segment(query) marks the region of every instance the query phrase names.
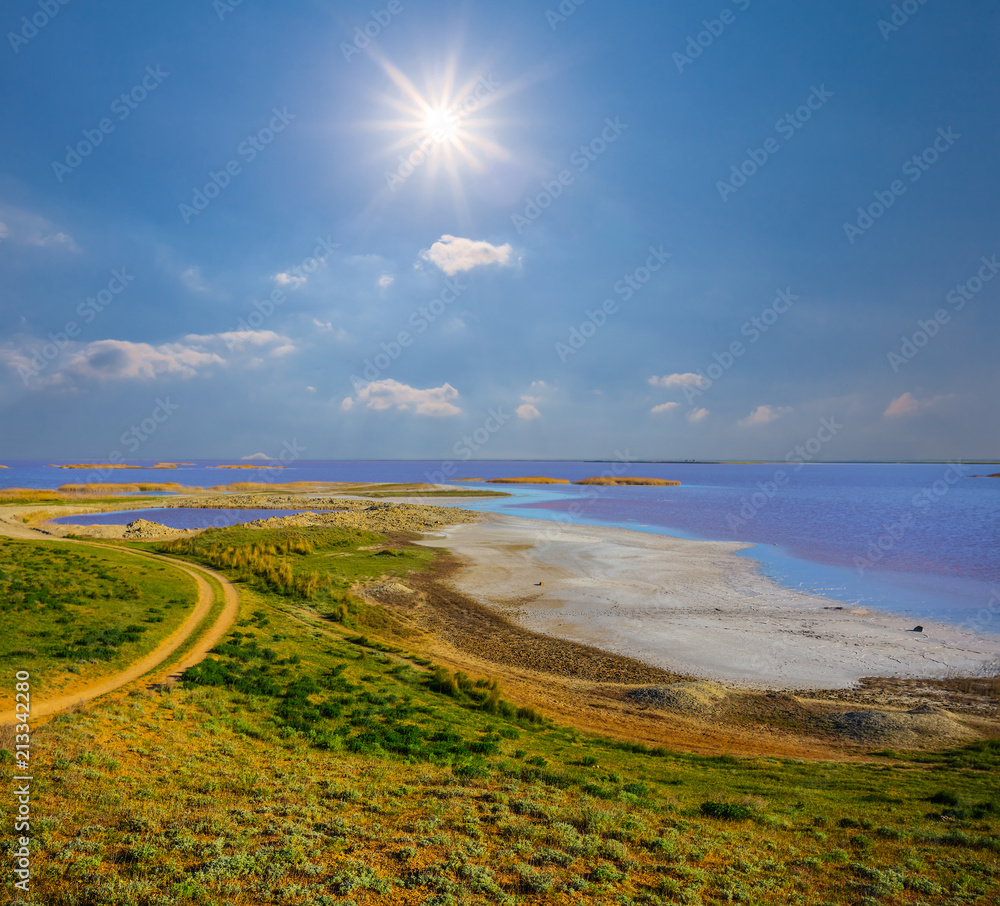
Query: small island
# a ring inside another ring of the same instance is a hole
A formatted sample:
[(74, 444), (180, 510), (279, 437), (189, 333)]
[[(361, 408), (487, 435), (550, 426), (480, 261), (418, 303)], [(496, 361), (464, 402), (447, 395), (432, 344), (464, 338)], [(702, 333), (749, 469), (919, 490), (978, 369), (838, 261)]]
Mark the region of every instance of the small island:
[(633, 477), (602, 477), (589, 478), (572, 482), (575, 485), (620, 486), (681, 486), (681, 481), (664, 479)]
[(513, 484), (569, 484), (569, 479), (562, 479), (550, 478), (542, 476), (528, 476), (526, 477), (500, 478), (487, 479), (487, 483)]

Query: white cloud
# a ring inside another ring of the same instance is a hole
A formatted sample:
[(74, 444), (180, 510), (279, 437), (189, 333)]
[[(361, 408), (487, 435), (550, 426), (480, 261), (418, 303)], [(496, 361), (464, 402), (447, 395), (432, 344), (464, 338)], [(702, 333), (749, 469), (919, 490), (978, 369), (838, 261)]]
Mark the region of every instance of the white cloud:
[(0, 204), (0, 240), (9, 238), (15, 243), (76, 253), (81, 250), (72, 236), (59, 228), (45, 218), (22, 208)]
[(926, 411), (937, 408), (943, 403), (953, 398), (953, 395), (938, 395), (924, 400), (920, 400), (913, 396), (909, 391), (893, 400), (883, 414), (885, 418), (894, 418), (914, 416)]
[(710, 412), (704, 408), (697, 408), (690, 411), (687, 416), (688, 421), (694, 423), (700, 422), (709, 416)]
[(533, 381), (529, 388), (531, 392), (521, 395), (520, 398), (522, 405), (518, 407), (515, 414), (521, 419), (532, 420), (542, 417), (542, 414), (536, 406), (543, 401), (543, 394), (550, 389), (545, 381)]
[(203, 279), (200, 268), (196, 266), (192, 266), (183, 271), (180, 276), (181, 282), (189, 289), (195, 292), (206, 292), (208, 288)]
[[(435, 417), (445, 417), (460, 414), (461, 410), (450, 401), (459, 397), (458, 391), (448, 383), (436, 388), (420, 389), (403, 384), (393, 379), (387, 379), (371, 383), (359, 390), (357, 394), (357, 402), (373, 410), (382, 411), (394, 408), (398, 411), (411, 411), (419, 415)], [(344, 412), (352, 409), (355, 402), (350, 396), (341, 402), (341, 408)]]
[(377, 284), (380, 288), (385, 289), (392, 285), (394, 282), (395, 278), (388, 274), (383, 274), (377, 279)]
[(61, 358), (46, 360), (41, 368), (32, 358), (32, 351), (44, 346), (45, 340), (26, 338), (17, 345), (9, 344), (0, 348), (0, 361), (37, 387), (54, 387), (71, 388), (77, 383), (127, 380), (146, 381), (166, 377), (191, 378), (211, 368), (231, 365), (252, 366), (264, 361), (258, 357), (248, 361), (244, 354), (252, 349), (256, 353), (270, 346), (270, 357), (288, 355), (296, 350), (291, 340), (271, 331), (232, 331), (218, 334), (184, 336), (181, 341), (156, 344), (111, 339), (66, 344)]
[(768, 424), (794, 411), (791, 407), (773, 407), (769, 405), (760, 405), (751, 412), (749, 416), (737, 422), (740, 427), (753, 427)]
[(336, 340), (340, 342), (346, 342), (351, 338), (349, 333), (345, 330), (341, 328), (335, 328), (332, 322), (325, 322), (318, 319), (314, 318), (312, 322), (319, 330), (326, 332), (331, 332)]
[(652, 386), (666, 388), (691, 386), (700, 387), (703, 382), (703, 378), (696, 374), (692, 373), (676, 373), (660, 377), (652, 376), (648, 379), (648, 383)]
[(420, 251), (421, 258), (434, 264), (449, 276), (480, 266), (495, 264), (511, 266), (513, 250), (509, 243), (497, 247), (487, 242), (457, 237), (445, 234), (428, 249)]
[(296, 290), (307, 283), (307, 278), (303, 276), (298, 276), (290, 274), (286, 272), (279, 272), (271, 278), (278, 286)]
[(271, 461), (274, 459), (261, 451), (257, 453), (241, 457), (241, 460), (246, 461)]
[(671, 411), (679, 406), (679, 403), (675, 402), (667, 402), (662, 404), (655, 406), (650, 410), (652, 414), (658, 414)]

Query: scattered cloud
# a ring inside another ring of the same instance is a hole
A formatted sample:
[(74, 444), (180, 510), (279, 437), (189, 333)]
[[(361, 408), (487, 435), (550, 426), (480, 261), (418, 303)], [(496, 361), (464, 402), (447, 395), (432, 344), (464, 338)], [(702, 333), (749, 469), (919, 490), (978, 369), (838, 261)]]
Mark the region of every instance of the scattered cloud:
[(650, 410), (652, 414), (658, 414), (668, 412), (678, 408), (679, 403), (675, 402), (667, 402), (662, 404), (655, 406)]
[[(419, 415), (434, 417), (445, 417), (461, 414), (461, 409), (452, 403), (459, 395), (458, 391), (448, 383), (436, 388), (420, 389), (401, 383), (393, 379), (386, 379), (369, 384), (358, 391), (356, 402), (377, 411), (382, 411), (394, 408), (398, 411), (411, 411)], [(341, 402), (341, 410), (350, 411), (355, 403), (354, 398), (348, 397)]]
[(20, 244), (75, 253), (79, 252), (80, 248), (72, 236), (41, 216), (27, 210), (8, 205), (0, 204), (0, 239), (7, 239)]
[(377, 279), (377, 284), (380, 288), (385, 289), (392, 285), (395, 279), (391, 274), (383, 274)]
[(687, 416), (688, 421), (694, 423), (700, 422), (709, 416), (710, 412), (705, 408), (695, 408), (690, 411)]
[(508, 244), (496, 246), (486, 242), (457, 237), (445, 234), (428, 249), (420, 251), (420, 256), (423, 260), (431, 262), (449, 276), (481, 266), (495, 264), (506, 266), (512, 265), (513, 248)]
[(330, 321), (325, 322), (318, 319), (314, 318), (312, 322), (319, 330), (326, 332), (331, 332), (334, 338), (340, 342), (346, 342), (351, 338), (348, 332), (342, 328), (335, 327)]
[(691, 386), (698, 387), (703, 383), (703, 378), (696, 374), (692, 373), (676, 373), (660, 377), (652, 376), (648, 379), (648, 383), (652, 386), (656, 387), (667, 388)]
[(943, 403), (953, 398), (953, 395), (938, 395), (921, 401), (908, 392), (906, 392), (893, 400), (883, 414), (885, 418), (894, 418), (914, 416), (926, 411), (937, 408)]
[(195, 292), (207, 292), (208, 288), (202, 276), (200, 267), (196, 266), (192, 266), (183, 271), (180, 276), (181, 282), (189, 289)]
[(740, 427), (751, 427), (763, 425), (770, 423), (794, 411), (791, 407), (773, 407), (769, 405), (760, 405), (751, 412), (749, 416), (737, 422)]
[(303, 276), (299, 276), (284, 272), (279, 272), (271, 278), (278, 286), (289, 289), (297, 289), (307, 283), (307, 278)]
[(241, 457), (242, 460), (247, 461), (271, 461), (274, 459), (261, 451), (257, 453)]
[(529, 393), (519, 396), (522, 403), (516, 410), (515, 413), (519, 418), (526, 420), (533, 420), (542, 417), (542, 414), (536, 406), (542, 402), (543, 394), (550, 389), (545, 381), (538, 380), (531, 383)]

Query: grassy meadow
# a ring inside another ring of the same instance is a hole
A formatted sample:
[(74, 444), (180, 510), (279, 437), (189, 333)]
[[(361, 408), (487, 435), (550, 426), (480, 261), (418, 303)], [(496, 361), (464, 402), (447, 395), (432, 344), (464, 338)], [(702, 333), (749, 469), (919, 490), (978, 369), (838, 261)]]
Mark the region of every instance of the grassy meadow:
[[(385, 904), (655, 904), (678, 903), (818, 904), (988, 904), (1000, 899), (1000, 740), (938, 754), (879, 752), (860, 760), (819, 762), (695, 755), (593, 736), (549, 721), (535, 703), (512, 701), (490, 676), (450, 671), (426, 658), (392, 609), (360, 599), (353, 591), (360, 584), (404, 582), (411, 571), (431, 567), (440, 553), (358, 530), (327, 527), (265, 530), (234, 527), (166, 543), (132, 544), (209, 564), (239, 583), (242, 614), (230, 633), (179, 685), (117, 693), (58, 717), (34, 734), (33, 894), (24, 903), (66, 906), (281, 903), (338, 906)], [(3, 782), (14, 772), (6, 757)]]
[(170, 565), (142, 560), (111, 547), (101, 548), (67, 542), (20, 542), (0, 538), (0, 659), (5, 674), (27, 669), (33, 676), (33, 690), (46, 696), (118, 672), (148, 653), (181, 624), (196, 603), (197, 591), (194, 581)]

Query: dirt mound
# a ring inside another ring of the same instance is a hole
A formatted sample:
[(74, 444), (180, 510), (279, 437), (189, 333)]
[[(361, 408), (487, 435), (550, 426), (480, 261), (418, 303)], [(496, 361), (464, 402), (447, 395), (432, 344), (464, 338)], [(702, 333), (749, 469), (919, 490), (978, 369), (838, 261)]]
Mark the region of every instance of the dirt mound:
[(627, 698), (636, 703), (659, 709), (668, 710), (691, 714), (703, 714), (715, 710), (728, 697), (728, 692), (722, 685), (708, 681), (695, 681), (644, 687), (627, 692)]
[(141, 540), (171, 537), (181, 532), (179, 530), (143, 519), (139, 519), (127, 524), (122, 535), (123, 539)]
[(833, 717), (833, 724), (840, 734), (853, 741), (869, 744), (897, 744), (911, 746), (919, 746), (966, 738), (974, 734), (947, 711), (928, 705), (906, 711), (867, 710), (842, 713)]
[(410, 595), (415, 594), (414, 590), (399, 582), (391, 582), (367, 589), (367, 593), (373, 595)]

